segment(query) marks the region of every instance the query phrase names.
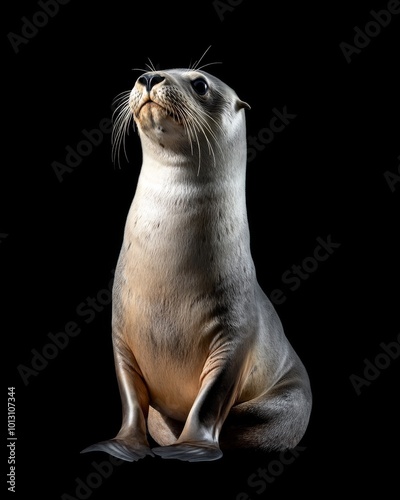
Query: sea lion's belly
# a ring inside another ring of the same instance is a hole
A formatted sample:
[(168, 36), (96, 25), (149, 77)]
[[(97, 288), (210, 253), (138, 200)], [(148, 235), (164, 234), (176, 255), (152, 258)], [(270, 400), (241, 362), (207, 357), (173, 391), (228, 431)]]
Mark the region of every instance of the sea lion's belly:
[(163, 413), (178, 420), (185, 420), (199, 391), (201, 383), (201, 375), (210, 351), (212, 340), (219, 327), (217, 317), (213, 314), (210, 299), (188, 291), (186, 287), (170, 287), (168, 292), (160, 285), (151, 289), (143, 285), (144, 281), (140, 280), (141, 286), (134, 279), (130, 284), (120, 289), (117, 302), (119, 333), (133, 355), (147, 387), (150, 399), (150, 404)]
[(186, 419), (200, 388), (201, 376), (209, 351), (206, 341), (198, 325), (188, 325), (188, 329), (178, 322), (174, 322), (172, 318), (164, 315), (164, 324), (154, 321), (156, 314), (153, 310), (153, 315), (132, 331), (127, 332), (128, 340), (147, 386), (152, 406), (173, 418), (180, 419)]

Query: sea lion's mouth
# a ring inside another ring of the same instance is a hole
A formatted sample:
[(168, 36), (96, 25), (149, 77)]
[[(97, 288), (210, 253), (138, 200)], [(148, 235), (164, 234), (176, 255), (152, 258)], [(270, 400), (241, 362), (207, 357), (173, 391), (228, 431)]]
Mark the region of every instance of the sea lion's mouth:
[(152, 100), (153, 99), (148, 99), (140, 106), (136, 113), (136, 115), (138, 118), (144, 108), (149, 106), (152, 107), (158, 108), (163, 111), (163, 113), (167, 116), (171, 118), (177, 123), (181, 123), (181, 121), (179, 117), (179, 115), (169, 108), (166, 107), (159, 103)]
[(138, 118), (140, 114), (144, 108), (149, 106), (154, 105), (160, 107), (161, 107), (160, 105), (150, 99), (147, 100), (141, 104), (141, 106), (137, 109), (136, 114), (136, 115)]

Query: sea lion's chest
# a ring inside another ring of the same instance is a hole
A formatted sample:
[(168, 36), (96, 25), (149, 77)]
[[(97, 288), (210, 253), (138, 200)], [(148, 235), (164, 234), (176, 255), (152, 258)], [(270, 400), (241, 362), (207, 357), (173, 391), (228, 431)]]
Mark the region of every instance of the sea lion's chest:
[(114, 285), (113, 318), (134, 353), (142, 353), (147, 358), (156, 359), (163, 353), (181, 364), (185, 361), (191, 363), (193, 357), (207, 356), (210, 337), (222, 319), (219, 313), (217, 284), (211, 272), (207, 273), (207, 269), (192, 256), (178, 255), (180, 250), (176, 247), (169, 249), (166, 243), (161, 244), (154, 253), (149, 251), (149, 245), (144, 246), (140, 240), (130, 242), (124, 246), (118, 262)]

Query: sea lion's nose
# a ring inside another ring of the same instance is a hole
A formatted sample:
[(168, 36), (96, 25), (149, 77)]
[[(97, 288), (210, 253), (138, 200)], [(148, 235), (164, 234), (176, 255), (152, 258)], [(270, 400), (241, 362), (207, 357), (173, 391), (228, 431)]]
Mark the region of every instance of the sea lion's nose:
[(138, 78), (138, 82), (144, 86), (145, 86), (147, 91), (149, 92), (154, 86), (155, 85), (161, 82), (165, 79), (165, 77), (159, 74), (150, 73), (146, 73)]

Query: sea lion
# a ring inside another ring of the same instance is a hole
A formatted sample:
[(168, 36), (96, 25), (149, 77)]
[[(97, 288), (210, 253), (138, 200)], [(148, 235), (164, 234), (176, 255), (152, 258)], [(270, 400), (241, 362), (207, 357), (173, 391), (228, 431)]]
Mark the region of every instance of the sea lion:
[[(134, 461), (149, 455), (192, 461), (206, 461), (221, 458), (223, 449), (285, 450), (296, 446), (307, 429), (312, 403), (309, 379), (305, 368), (286, 337), (276, 311), (258, 283), (251, 253), (245, 194), (246, 162), (246, 140), (245, 109), (249, 108), (229, 86), (201, 69), (172, 69), (163, 71), (148, 71), (138, 78), (131, 92), (123, 96), (117, 111), (114, 134), (114, 143), (122, 142), (129, 122), (133, 117), (141, 141), (143, 161), (133, 201), (127, 219), (113, 287), (112, 334), (116, 373), (122, 402), (123, 416), (121, 429), (115, 438), (88, 447), (83, 452), (99, 450), (128, 461)], [(148, 434), (160, 445), (150, 449)]]

